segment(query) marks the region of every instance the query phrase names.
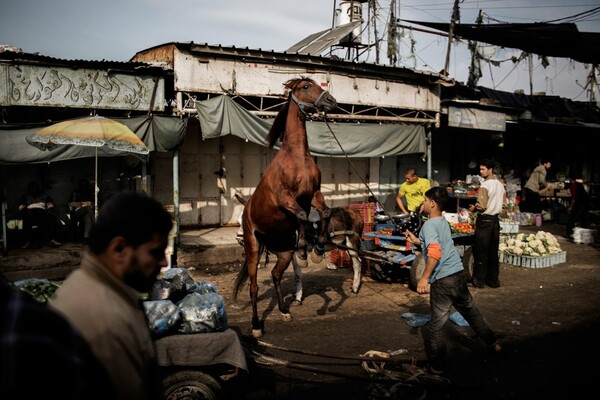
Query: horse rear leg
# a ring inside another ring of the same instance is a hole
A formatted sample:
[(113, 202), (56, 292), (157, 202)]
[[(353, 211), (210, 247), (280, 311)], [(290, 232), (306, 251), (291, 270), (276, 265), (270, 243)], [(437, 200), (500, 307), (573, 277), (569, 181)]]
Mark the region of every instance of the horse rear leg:
[(294, 299), (292, 304), (296, 304), (301, 305), (303, 296), (302, 277), (302, 269), (300, 265), (296, 261), (296, 257), (292, 257), (292, 262), (294, 274), (295, 286), (296, 291), (294, 295)]
[(249, 235), (245, 235), (244, 246), (246, 257), (244, 266), (247, 270), (247, 274), (249, 281), (249, 292), (252, 308), (252, 320), (251, 324), (252, 328), (252, 335), (257, 338), (262, 336), (262, 330), (261, 323), (258, 316), (257, 304), (258, 300), (258, 285), (257, 281), (258, 269), (258, 265), (262, 251), (264, 247), (260, 245), (253, 235), (247, 234)]
[(294, 255), (294, 251), (290, 251), (284, 252), (277, 253), (277, 259), (276, 264), (272, 270), (271, 273), (277, 297), (279, 311), (280, 311), (282, 315), (282, 319), (287, 322), (292, 320), (291, 313), (290, 315), (289, 309), (285, 304), (281, 287), (281, 282), (283, 274), (288, 267)]
[(360, 249), (360, 239), (355, 236), (350, 237), (346, 236), (346, 244), (350, 249), (348, 252), (352, 262), (353, 271), (354, 275), (353, 274), (352, 292), (356, 294), (359, 290), (361, 283), (361, 275), (362, 265), (361, 260), (358, 254), (358, 250)]

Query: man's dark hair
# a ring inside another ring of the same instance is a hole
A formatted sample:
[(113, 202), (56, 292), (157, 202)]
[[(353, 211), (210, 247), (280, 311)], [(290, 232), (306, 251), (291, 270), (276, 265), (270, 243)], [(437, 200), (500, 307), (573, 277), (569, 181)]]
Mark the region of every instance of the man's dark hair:
[(495, 164), (492, 160), (488, 159), (484, 159), (479, 162), (480, 167), (482, 165), (489, 169), (493, 169), (495, 168)]
[(441, 210), (445, 209), (448, 199), (448, 194), (445, 188), (438, 186), (436, 186), (429, 189), (425, 192), (425, 197), (436, 202)]
[(100, 254), (105, 250), (112, 239), (122, 235), (130, 246), (136, 247), (151, 240), (156, 233), (163, 237), (168, 237), (173, 225), (171, 216), (158, 201), (144, 194), (131, 191), (123, 191), (112, 195), (101, 208), (90, 234), (90, 249), (95, 254)]
[(412, 175), (416, 175), (416, 171), (415, 168), (407, 168), (405, 171), (405, 175), (409, 174)]

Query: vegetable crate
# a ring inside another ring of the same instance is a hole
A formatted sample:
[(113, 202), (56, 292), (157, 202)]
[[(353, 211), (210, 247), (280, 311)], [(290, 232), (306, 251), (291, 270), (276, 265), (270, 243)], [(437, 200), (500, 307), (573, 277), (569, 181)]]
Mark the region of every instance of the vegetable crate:
[(520, 256), (504, 252), (499, 252), (499, 261), (505, 263), (528, 268), (543, 268), (552, 266), (566, 262), (566, 251), (564, 251), (559, 253), (546, 256)]
[(374, 214), (376, 210), (376, 206), (375, 203), (356, 203), (354, 204), (350, 204), (348, 207), (356, 209), (361, 213), (363, 220), (365, 224), (374, 224)]
[(513, 221), (500, 221), (500, 233), (503, 234), (515, 234), (519, 233), (519, 222)]

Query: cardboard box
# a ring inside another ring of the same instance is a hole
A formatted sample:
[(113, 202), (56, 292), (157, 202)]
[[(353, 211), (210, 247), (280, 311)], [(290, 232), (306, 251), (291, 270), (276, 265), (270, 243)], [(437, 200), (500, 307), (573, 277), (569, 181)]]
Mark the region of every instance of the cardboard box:
[(451, 223), (458, 223), (459, 221), (459, 215), (460, 214), (456, 213), (443, 212), (443, 215), (446, 220)]

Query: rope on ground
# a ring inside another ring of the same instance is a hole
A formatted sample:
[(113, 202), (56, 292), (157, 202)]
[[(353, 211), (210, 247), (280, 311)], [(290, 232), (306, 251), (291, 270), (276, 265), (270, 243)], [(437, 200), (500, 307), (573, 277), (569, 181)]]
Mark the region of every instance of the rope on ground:
[(367, 360), (405, 362), (411, 361), (409, 359), (393, 356), (386, 352), (371, 350), (360, 356), (348, 356), (327, 354), (312, 352), (279, 346), (262, 341), (257, 341), (258, 344), (265, 347), (287, 352), (306, 355), (326, 358), (361, 361)]
[[(353, 360), (358, 362), (344, 365), (357, 365), (368, 374), (364, 376), (309, 366), (310, 362), (291, 361), (265, 354), (255, 349), (251, 352), (256, 363), (268, 367), (284, 367), (347, 379), (363, 381), (369, 383), (370, 399), (426, 399), (427, 388), (433, 386), (448, 385), (449, 381), (442, 377), (428, 374), (422, 369), (416, 366), (416, 361), (413, 357), (409, 362), (398, 362), (397, 358), (386, 352), (371, 350), (357, 357), (352, 357), (336, 355), (329, 355), (287, 348), (260, 341), (256, 341), (258, 345), (268, 348), (294, 353), (319, 357), (347, 360)], [(339, 366), (339, 363), (331, 363), (326, 366)]]

